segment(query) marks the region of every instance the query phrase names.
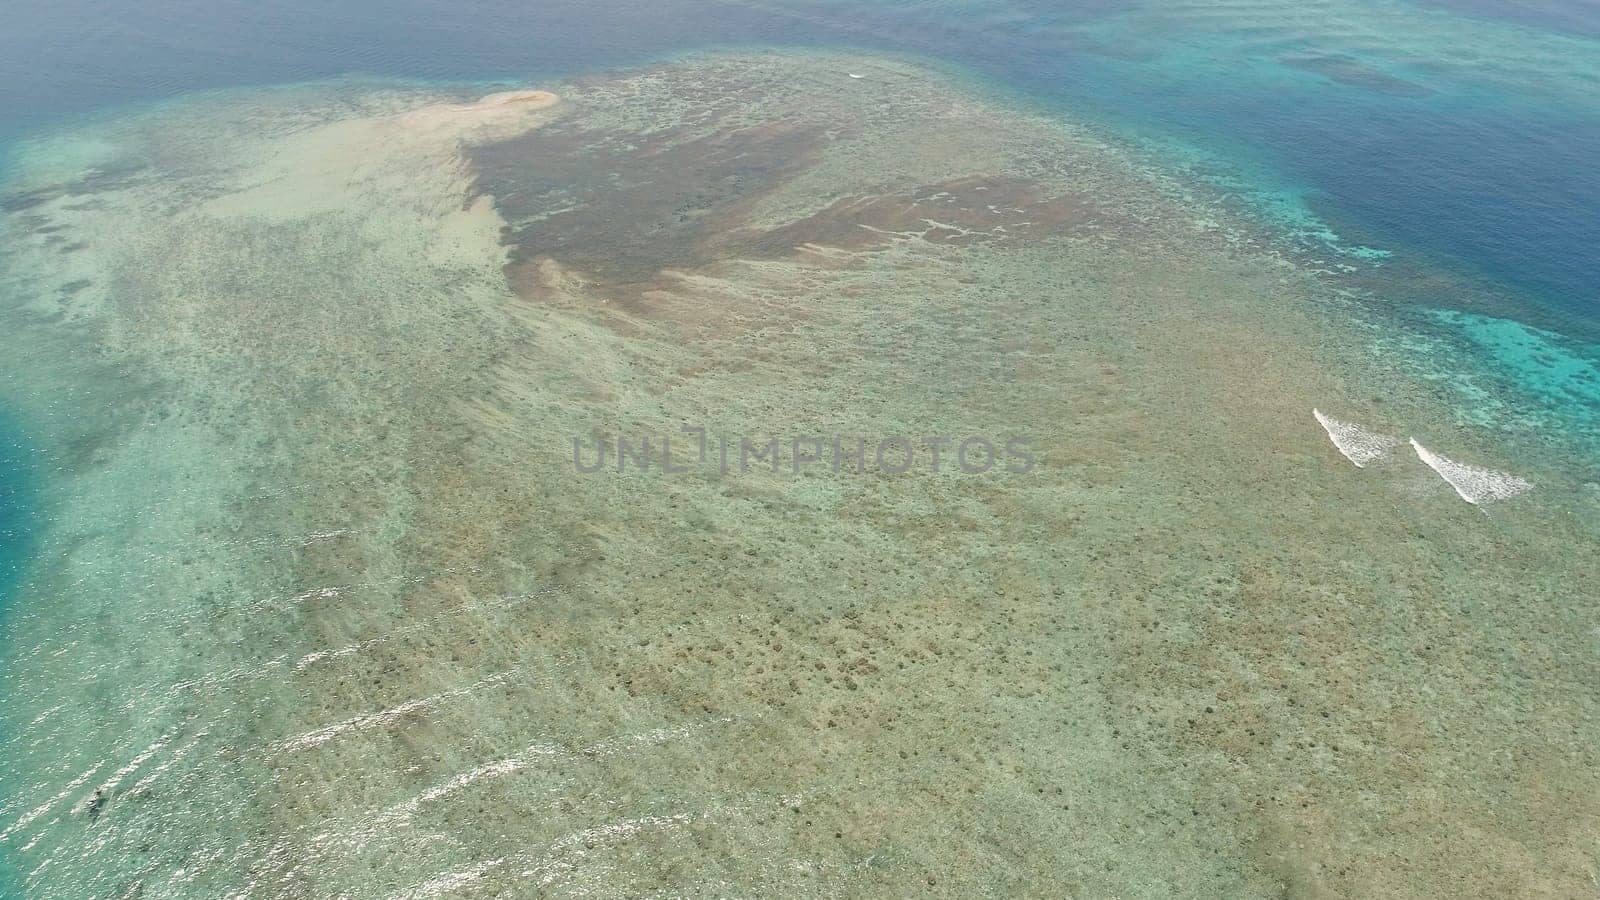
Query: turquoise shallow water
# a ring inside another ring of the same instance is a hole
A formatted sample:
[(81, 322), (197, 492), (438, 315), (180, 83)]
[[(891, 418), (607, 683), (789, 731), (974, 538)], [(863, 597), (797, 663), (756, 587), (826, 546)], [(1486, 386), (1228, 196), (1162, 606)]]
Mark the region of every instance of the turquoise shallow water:
[[(15, 584), (22, 576), (37, 534), (37, 510), (31, 448), (22, 438), (20, 430), (4, 415), (0, 413), (0, 618), (13, 614), (10, 603)], [(0, 856), (0, 897), (21, 897), (20, 878), (11, 866), (9, 856)], [(0, 741), (7, 738), (0, 732)]]
[[(0, 602), (21, 575), (34, 533), (34, 499), (30, 464), (30, 449), (12, 423), (0, 415)], [(4, 615), (4, 607), (0, 605), (0, 615)]]
[(175, 96), (198, 88), (362, 73), (445, 79), (524, 77), (626, 65), (690, 48), (749, 44), (855, 46), (911, 52), (963, 65), (1026, 93), (1147, 136), (1176, 139), (1225, 161), (1245, 154), (1265, 180), (1341, 226), (1354, 244), (1394, 244), (1460, 265), (1510, 291), (1534, 314), (1593, 328), (1596, 301), (1591, 285), (1600, 226), (1589, 213), (1600, 201), (1600, 114), (1592, 91), (1600, 50), (1581, 28), (1561, 28), (1563, 10), (1588, 22), (1581, 4), (1545, 3), (1516, 13), (1472, 4), (1284, 3), (1102, 2), (1066, 5), (985, 0), (923, 4), (797, 0), (786, 2), (543, 4), (525, 11), (415, 0), (400, 7), (289, 5), (274, 10), (169, 1), (153, 4), (95, 6), (96, 29), (79, 30), (75, 3), (26, 10), (0, 44), (0, 134), (124, 102)]
[[(728, 46), (849, 47), (937, 59), (1035, 107), (1053, 109), (1146, 151), (1157, 166), (1253, 212), (1291, 252), (1345, 275), (1371, 308), (1441, 343), (1417, 350), (1417, 366), (1456, 402), (1461, 422), (1516, 442), (1560, 444), (1579, 480), (1595, 480), (1600, 462), (1600, 301), (1592, 276), (1600, 260), (1600, 105), (1595, 98), (1600, 49), (1583, 8), (1546, 4), (1523, 17), (1477, 3), (1096, 2), (1059, 6), (1030, 0), (917, 3), (796, 0), (781, 2), (553, 3), (533, 9), (413, 0), (397, 5), (291, 3), (274, 7), (165, 0), (155, 3), (33, 4), (0, 37), (0, 135), (18, 139), (89, 118), (219, 87), (372, 75), (431, 81), (529, 80), (640, 64), (687, 50)], [(34, 447), (0, 414), (0, 616), (39, 535)]]
[[(1063, 5), (1011, 0), (950, 0), (933, 4), (823, 0), (552, 4), (516, 9), (415, 0), (399, 6), (287, 4), (271, 10), (168, 0), (155, 4), (35, 5), (0, 40), (0, 136), (124, 105), (212, 87), (366, 74), (442, 80), (524, 78), (633, 65), (679, 51), (718, 46), (841, 46), (905, 52), (961, 66), (1025, 97), (1107, 125), (1121, 136), (1147, 142), (1170, 161), (1250, 202), (1296, 240), (1338, 247), (1344, 263), (1423, 262), (1459, 273), (1458, 285), (1421, 287), (1405, 273), (1376, 283), (1381, 301), (1494, 315), (1600, 342), (1600, 303), (1592, 276), (1600, 260), (1600, 104), (1594, 101), (1600, 54), (1584, 4), (1379, 3), (1362, 0), (1307, 5), (1245, 0), (1222, 4), (1117, 0)], [(88, 31), (75, 26), (81, 15), (99, 23)]]
[[(1600, 299), (1593, 286), (1600, 255), (1600, 106), (1591, 90), (1600, 62), (1582, 4), (1544, 3), (1514, 11), (1476, 3), (1403, 4), (1145, 3), (1117, 0), (1069, 5), (983, 0), (921, 4), (796, 0), (786, 2), (548, 4), (516, 10), (412, 0), (398, 8), (291, 4), (273, 9), (167, 0), (152, 4), (37, 4), (24, 8), (0, 38), (0, 135), (20, 135), (116, 108), (224, 85), (284, 82), (362, 73), (433, 79), (519, 78), (636, 64), (672, 52), (721, 45), (865, 46), (937, 58), (982, 75), (1027, 99), (1095, 120), (1146, 146), (1169, 167), (1252, 206), (1293, 244), (1367, 273), (1366, 287), (1380, 301), (1419, 308), (1408, 321), (1464, 343), (1460, 365), (1485, 371), (1537, 412), (1541, 428), (1592, 431), (1595, 405), (1586, 388), (1550, 387), (1600, 365), (1589, 353), (1600, 343)], [(1430, 312), (1437, 308), (1532, 326), (1517, 342), (1567, 334), (1574, 342), (1555, 351), (1574, 360), (1551, 371), (1543, 352), (1508, 352)], [(1403, 264), (1429, 265), (1457, 273), (1455, 284), (1413, 280)]]

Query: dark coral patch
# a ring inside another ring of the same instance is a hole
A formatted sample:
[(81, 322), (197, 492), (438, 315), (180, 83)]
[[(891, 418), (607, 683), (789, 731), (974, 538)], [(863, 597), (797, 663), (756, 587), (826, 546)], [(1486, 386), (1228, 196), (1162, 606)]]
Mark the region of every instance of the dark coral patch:
[(1051, 194), (1034, 181), (1012, 176), (973, 175), (907, 190), (902, 187), (838, 197), (819, 210), (779, 225), (754, 223), (758, 203), (818, 163), (830, 137), (823, 126), (786, 120), (689, 131), (687, 127), (642, 131), (604, 130), (560, 122), (471, 151), (478, 193), (490, 195), (507, 224), (505, 238), (512, 251), (506, 274), (514, 290), (531, 299), (549, 299), (554, 271), (566, 272), (601, 290), (611, 307), (637, 315), (669, 315), (666, 300), (683, 289), (675, 274), (705, 271), (722, 261), (792, 258), (809, 246), (867, 252), (910, 237), (949, 247), (1035, 239), (1109, 221), (1110, 215), (1080, 194)]
[(510, 224), (508, 239), (513, 248), (513, 265), (549, 257), (607, 282), (628, 283), (648, 280), (666, 267), (694, 267), (710, 261), (714, 234), (740, 219), (747, 204), (812, 164), (824, 138), (817, 130), (783, 122), (729, 129), (689, 138), (671, 130), (649, 134), (584, 130), (556, 125), (474, 150), (478, 189), (493, 196), (500, 213)]

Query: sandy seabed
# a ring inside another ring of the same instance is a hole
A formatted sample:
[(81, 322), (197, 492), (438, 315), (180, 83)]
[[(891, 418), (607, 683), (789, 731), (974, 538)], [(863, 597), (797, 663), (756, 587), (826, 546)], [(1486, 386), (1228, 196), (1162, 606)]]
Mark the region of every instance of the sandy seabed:
[[(1600, 860), (1600, 642), (1586, 586), (1597, 582), (1595, 497), (1552, 452), (1515, 454), (1450, 416), (1432, 386), (1386, 360), (1333, 284), (1274, 252), (1270, 241), (1082, 129), (1007, 106), (945, 76), (899, 61), (820, 54), (716, 56), (477, 100), (422, 89), (336, 85), (206, 96), (34, 143), (1, 201), (5, 270), (7, 395), (49, 449), (51, 530), (5, 633), (0, 841), (33, 897), (605, 896), (1576, 896), (1593, 889)], [(577, 473), (573, 437), (679, 433), (684, 424), (731, 436), (1029, 434), (1041, 462), (1032, 472)], [(1538, 489), (1479, 509), (1407, 453), (1352, 467), (1311, 410), (1524, 477)]]

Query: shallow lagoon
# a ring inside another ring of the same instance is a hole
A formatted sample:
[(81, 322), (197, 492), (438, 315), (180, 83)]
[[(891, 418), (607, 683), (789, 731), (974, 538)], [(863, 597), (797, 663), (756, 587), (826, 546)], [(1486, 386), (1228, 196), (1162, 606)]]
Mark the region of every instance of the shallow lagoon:
[[(64, 420), (57, 520), (7, 631), (7, 842), (34, 895), (468, 895), (747, 891), (790, 894), (1011, 893), (1046, 883), (1089, 894), (1464, 893), (1577, 888), (1593, 873), (1594, 636), (1579, 586), (1594, 579), (1592, 503), (1562, 443), (1512, 456), (1496, 431), (1459, 419), (1453, 393), (1413, 373), (1337, 277), (1295, 264), (1271, 233), (1084, 128), (1020, 108), (909, 62), (859, 56), (743, 54), (553, 84), (557, 105), (483, 109), (468, 92), (357, 83), (223, 94), (114, 120), (70, 139), (101, 154), (76, 176), (53, 155), (20, 195), (12, 277), (29, 280), (27, 371), (88, 401)], [(573, 435), (676, 432), (686, 422), (719, 434), (997, 434), (1028, 428), (1042, 460), (1032, 473), (574, 473)], [(1358, 470), (1337, 453), (1310, 412), (1314, 406), (1534, 482), (1531, 494), (1478, 508), (1405, 452)]]
[[(730, 42), (884, 45), (966, 64), (959, 74), (880, 55), (735, 53), (650, 63), (700, 26), (667, 7), (608, 32), (579, 11), (500, 45), (463, 26), (409, 41), (370, 38), (358, 67), (437, 80), (355, 78), (191, 94), (226, 81), (301, 81), (352, 67), (325, 15), (276, 22), (288, 45), (225, 74), (189, 57), (171, 72), (125, 34), (129, 108), (77, 109), (108, 56), (61, 83), (62, 105), (10, 146), (4, 201), (4, 397), (36, 454), (39, 508), (50, 509), (5, 633), (3, 845), (31, 896), (324, 896), (705, 893), (1017, 893), (1048, 883), (1085, 895), (1576, 894), (1594, 882), (1595, 619), (1594, 347), (1579, 272), (1591, 223), (1545, 201), (1593, 190), (1588, 44), (1395, 6), (1306, 6), (1286, 25), (1276, 4), (1118, 6), (1064, 18), (1025, 6), (728, 8), (716, 19)], [(1030, 433), (1044, 463), (1027, 477), (770, 471), (578, 475), (569, 466), (574, 435), (677, 434), (685, 423), (736, 436)], [(1460, 464), (1529, 480), (1526, 495), (1470, 506), (1402, 438)], [(562, 103), (483, 121), (470, 104), (485, 91), (527, 86), (531, 69)], [(1359, 470), (1328, 440), (1312, 408), (1394, 440)], [(9, 96), (41, 97), (19, 52)], [(1488, 170), (1498, 202), (1476, 202)]]

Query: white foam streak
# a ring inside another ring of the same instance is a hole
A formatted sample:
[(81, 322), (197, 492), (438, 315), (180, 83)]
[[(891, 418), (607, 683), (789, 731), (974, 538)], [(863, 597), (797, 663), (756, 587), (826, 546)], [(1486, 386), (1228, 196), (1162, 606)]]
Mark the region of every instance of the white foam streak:
[(1465, 502), (1476, 505), (1488, 501), (1502, 500), (1517, 496), (1533, 488), (1533, 483), (1516, 475), (1459, 463), (1428, 450), (1413, 438), (1410, 442), (1418, 457), (1444, 479)]
[(1322, 426), (1337, 449), (1359, 469), (1385, 456), (1401, 442), (1398, 437), (1375, 432), (1361, 425), (1332, 418), (1313, 408), (1313, 415)]

